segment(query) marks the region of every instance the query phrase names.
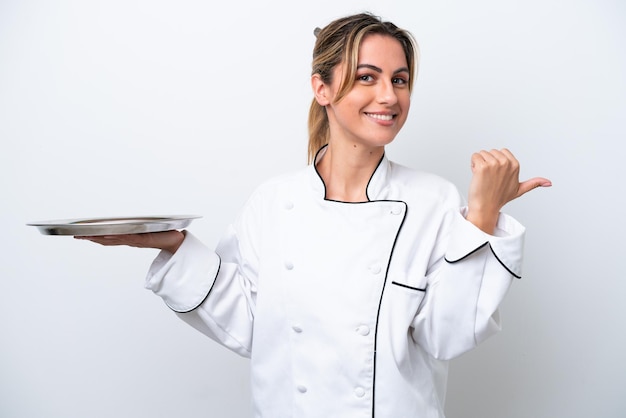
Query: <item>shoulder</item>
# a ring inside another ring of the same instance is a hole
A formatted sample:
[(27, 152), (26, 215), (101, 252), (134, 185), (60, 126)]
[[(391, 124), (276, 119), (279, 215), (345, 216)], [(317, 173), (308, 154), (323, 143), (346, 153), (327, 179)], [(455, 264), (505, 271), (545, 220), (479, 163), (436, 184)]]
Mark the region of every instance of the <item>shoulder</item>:
[(308, 167), (294, 170), (277, 175), (264, 180), (254, 189), (250, 197), (249, 201), (262, 201), (273, 200), (294, 190), (301, 189), (306, 181)]
[(457, 187), (449, 180), (439, 175), (409, 167), (391, 161), (389, 162), (391, 177), (391, 182), (398, 186), (412, 189), (417, 188), (423, 192), (442, 193), (457, 193)]
[(300, 184), (305, 181), (307, 171), (309, 167), (305, 167), (279, 174), (264, 180), (255, 189), (254, 193), (261, 193), (259, 194), (269, 193), (291, 187), (295, 184)]
[(268, 219), (267, 214), (276, 209), (277, 205), (285, 205), (287, 201), (286, 198), (289, 194), (289, 190), (297, 190), (297, 184), (303, 185), (304, 169), (299, 169), (262, 180), (253, 190), (239, 211), (235, 221), (236, 228), (249, 228), (253, 225), (257, 225), (259, 229), (266, 219)]

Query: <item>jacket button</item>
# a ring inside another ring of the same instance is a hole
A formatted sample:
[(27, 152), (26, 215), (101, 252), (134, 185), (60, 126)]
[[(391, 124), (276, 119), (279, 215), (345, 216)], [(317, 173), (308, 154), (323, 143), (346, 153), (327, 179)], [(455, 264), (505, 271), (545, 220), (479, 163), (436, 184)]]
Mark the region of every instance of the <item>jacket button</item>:
[(285, 261), (284, 265), (287, 270), (292, 270), (294, 267), (293, 263), (290, 261)]
[(398, 215), (402, 213), (402, 208), (399, 206), (393, 206), (391, 210), (391, 214), (396, 215)]
[(370, 331), (370, 328), (366, 325), (362, 325), (358, 327), (357, 327), (356, 331), (358, 331), (356, 332), (362, 336), (366, 336), (369, 335)]
[(301, 327), (297, 325), (293, 325), (292, 328), (293, 331), (297, 333), (301, 333), (303, 331)]
[(364, 396), (365, 394), (365, 389), (361, 388), (363, 387), (358, 387), (354, 389), (354, 391), (355, 395), (360, 398)]
[(369, 267), (370, 272), (375, 275), (380, 273), (381, 272), (381, 268), (380, 264), (374, 264)]
[(284, 208), (287, 210), (289, 210), (293, 209), (294, 205), (293, 202), (289, 201), (286, 201), (284, 204)]
[(306, 386), (302, 385), (298, 385), (297, 388), (297, 390), (301, 393), (306, 393), (307, 391), (307, 390)]

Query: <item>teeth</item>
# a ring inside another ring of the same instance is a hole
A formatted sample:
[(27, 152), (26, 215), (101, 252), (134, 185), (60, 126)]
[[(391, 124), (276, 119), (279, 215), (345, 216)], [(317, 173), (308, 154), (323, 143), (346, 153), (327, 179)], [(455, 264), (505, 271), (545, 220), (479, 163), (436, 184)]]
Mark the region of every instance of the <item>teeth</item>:
[(370, 117), (381, 120), (385, 121), (389, 121), (392, 120), (393, 116), (391, 115), (373, 114), (368, 114)]

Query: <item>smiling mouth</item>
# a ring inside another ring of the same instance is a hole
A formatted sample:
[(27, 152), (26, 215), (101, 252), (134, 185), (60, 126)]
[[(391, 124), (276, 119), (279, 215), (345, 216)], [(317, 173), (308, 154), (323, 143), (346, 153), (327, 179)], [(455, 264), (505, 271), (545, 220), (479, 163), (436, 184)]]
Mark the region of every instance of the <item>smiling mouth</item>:
[(383, 121), (391, 121), (395, 116), (396, 115), (386, 114), (380, 114), (366, 113), (367, 115), (368, 116), (375, 119)]

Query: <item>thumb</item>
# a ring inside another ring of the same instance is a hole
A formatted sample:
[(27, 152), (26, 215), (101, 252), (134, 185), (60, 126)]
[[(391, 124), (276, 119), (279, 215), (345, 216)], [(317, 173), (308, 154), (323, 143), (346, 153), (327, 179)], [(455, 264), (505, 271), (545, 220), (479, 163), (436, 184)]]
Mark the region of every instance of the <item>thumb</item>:
[(531, 179), (530, 179), (523, 182), (519, 183), (518, 192), (515, 198), (517, 198), (530, 191), (536, 188), (541, 187), (548, 187), (552, 186), (552, 182), (548, 179), (540, 177), (536, 177)]

